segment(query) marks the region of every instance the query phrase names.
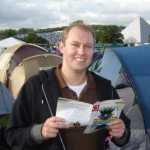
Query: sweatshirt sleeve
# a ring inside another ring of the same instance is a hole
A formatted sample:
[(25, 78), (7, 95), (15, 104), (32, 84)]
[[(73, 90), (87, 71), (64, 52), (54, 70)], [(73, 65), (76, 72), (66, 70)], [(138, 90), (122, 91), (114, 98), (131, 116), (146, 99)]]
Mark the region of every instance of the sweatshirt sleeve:
[(113, 141), (116, 145), (121, 147), (122, 146), (128, 143), (130, 136), (130, 120), (126, 117), (124, 113), (122, 112), (120, 117), (123, 121), (125, 124), (126, 128), (124, 133), (122, 137), (121, 138), (117, 138), (113, 137), (112, 139), (112, 143)]
[[(116, 144), (116, 145), (121, 147), (122, 146), (128, 143), (130, 136), (130, 121), (124, 113), (122, 110), (120, 117), (120, 119), (122, 119), (124, 123), (126, 128), (124, 133), (122, 137), (121, 138), (117, 138), (113, 137), (112, 140), (112, 142)], [(119, 98), (119, 97), (115, 89), (113, 87), (112, 97), (115, 99)]]
[(33, 126), (31, 130), (31, 135), (35, 142), (36, 141), (38, 143), (39, 143), (43, 142), (44, 138), (43, 136), (42, 138), (41, 132), (43, 124), (37, 124)]

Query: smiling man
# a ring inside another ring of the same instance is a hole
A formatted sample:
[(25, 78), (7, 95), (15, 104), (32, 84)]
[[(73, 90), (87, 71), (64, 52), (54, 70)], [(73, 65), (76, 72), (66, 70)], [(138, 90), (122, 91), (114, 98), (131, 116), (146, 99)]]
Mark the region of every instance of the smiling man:
[(93, 73), (88, 71), (88, 67), (92, 60), (95, 41), (93, 30), (87, 25), (82, 22), (76, 22), (64, 29), (62, 40), (60, 44), (60, 50), (63, 56), (62, 64), (50, 70), (41, 72), (27, 81), (20, 92), (13, 109), (11, 126), (8, 130), (7, 135), (8, 143), (13, 147), (19, 150), (21, 149), (26, 150), (84, 150), (104, 150), (109, 146), (105, 139), (109, 136), (116, 145), (121, 146), (127, 143), (129, 139), (130, 135), (130, 122), (122, 112), (120, 119), (116, 119), (111, 125), (96, 132), (89, 134), (83, 134), (85, 127), (78, 125), (74, 127), (70, 127), (63, 118), (55, 117), (57, 101), (58, 97), (68, 98), (93, 104), (97, 101), (102, 101), (110, 99), (114, 99), (118, 98), (117, 94), (111, 85), (110, 81), (98, 76)]

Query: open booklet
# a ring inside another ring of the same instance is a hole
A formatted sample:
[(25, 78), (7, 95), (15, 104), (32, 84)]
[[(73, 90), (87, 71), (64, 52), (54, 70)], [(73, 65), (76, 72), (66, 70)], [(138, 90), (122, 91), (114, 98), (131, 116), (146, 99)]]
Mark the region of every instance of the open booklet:
[(58, 101), (57, 105), (56, 116), (61, 117), (65, 119), (67, 123), (72, 124), (78, 123), (82, 126), (87, 126), (84, 132), (85, 134), (91, 133), (97, 130), (99, 127), (109, 125), (114, 119), (119, 118), (121, 112), (125, 104), (125, 103), (122, 99), (108, 100), (103, 101), (94, 103), (93, 105), (91, 104), (75, 100), (64, 98), (59, 98)]
[(88, 103), (85, 103), (80, 101), (64, 98), (60, 98), (62, 97), (58, 98), (56, 114), (56, 116), (61, 117), (65, 119), (67, 123), (72, 124), (76, 123), (80, 123), (80, 125), (84, 126), (88, 124), (90, 119), (90, 117), (92, 110), (93, 105)]

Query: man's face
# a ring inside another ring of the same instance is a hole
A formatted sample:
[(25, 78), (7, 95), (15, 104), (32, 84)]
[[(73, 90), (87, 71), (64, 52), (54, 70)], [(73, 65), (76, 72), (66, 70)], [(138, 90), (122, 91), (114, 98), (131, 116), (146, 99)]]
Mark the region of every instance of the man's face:
[(85, 71), (91, 62), (93, 54), (93, 51), (94, 41), (93, 37), (91, 33), (82, 29), (78, 27), (73, 27), (70, 31), (64, 44), (63, 42), (62, 45), (60, 49), (63, 54), (63, 63), (64, 67), (67, 67), (67, 69), (70, 69), (74, 71)]

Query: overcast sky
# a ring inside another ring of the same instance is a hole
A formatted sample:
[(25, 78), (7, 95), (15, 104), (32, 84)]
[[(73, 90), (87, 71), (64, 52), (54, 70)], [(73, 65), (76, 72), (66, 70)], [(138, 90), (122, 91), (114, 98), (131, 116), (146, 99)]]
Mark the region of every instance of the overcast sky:
[(94, 24), (106, 24), (125, 25), (129, 24), (132, 20), (138, 16), (143, 17), (146, 21), (150, 23), (150, 0), (0, 0), (0, 29), (7, 28), (20, 28), (24, 27), (31, 28), (42, 28), (55, 27), (65, 25), (67, 25), (73, 21), (78, 20), (83, 20), (87, 23)]

